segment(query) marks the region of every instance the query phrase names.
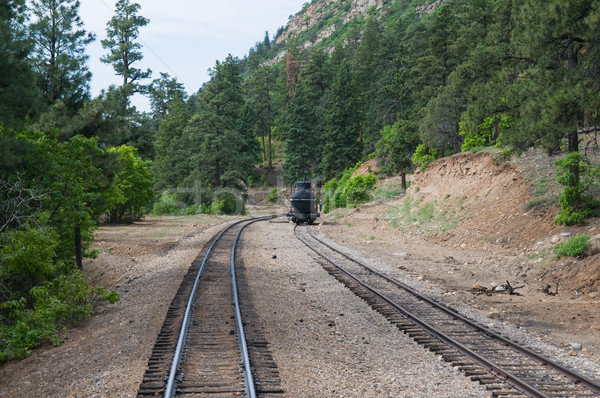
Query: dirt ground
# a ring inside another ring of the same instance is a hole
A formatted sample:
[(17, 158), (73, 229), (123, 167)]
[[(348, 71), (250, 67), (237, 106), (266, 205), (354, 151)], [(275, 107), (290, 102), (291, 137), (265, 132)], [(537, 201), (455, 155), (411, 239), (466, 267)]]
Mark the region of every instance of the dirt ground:
[[(407, 195), (385, 199), (354, 209), (341, 209), (322, 217), (316, 231), (368, 257), (395, 264), (408, 275), (426, 281), (453, 305), (470, 307), (481, 315), (517, 328), (526, 329), (569, 354), (600, 364), (600, 255), (596, 250), (581, 258), (555, 258), (551, 249), (559, 242), (581, 233), (587, 233), (598, 240), (600, 220), (596, 219), (577, 227), (560, 227), (552, 222), (557, 209), (546, 205), (531, 205), (534, 198), (532, 185), (541, 182), (553, 159), (533, 156), (516, 164), (502, 164), (490, 153), (457, 155), (434, 162), (424, 173), (415, 173)], [(206, 241), (231, 217), (189, 216), (185, 217), (150, 217), (133, 225), (103, 226), (98, 230), (94, 247), (100, 251), (99, 258), (86, 261), (84, 268), (92, 284), (119, 290), (122, 300), (114, 305), (99, 305), (93, 318), (67, 331), (64, 344), (58, 347), (47, 346), (36, 349), (30, 358), (0, 367), (0, 397), (131, 397), (135, 394), (166, 310), (185, 272)], [(254, 207), (249, 209), (253, 215), (285, 210)], [(498, 288), (508, 282), (519, 295), (511, 295)], [(553, 187), (547, 187), (545, 195), (556, 195)], [(397, 185), (397, 179), (390, 179), (381, 184)]]

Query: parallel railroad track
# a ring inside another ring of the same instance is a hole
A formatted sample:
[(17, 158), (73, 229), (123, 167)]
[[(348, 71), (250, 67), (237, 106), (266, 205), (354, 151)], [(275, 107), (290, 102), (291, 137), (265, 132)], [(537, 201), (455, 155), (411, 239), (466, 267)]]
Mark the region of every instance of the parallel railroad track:
[(466, 376), (485, 385), (493, 397), (518, 396), (541, 397), (600, 397), (600, 383), (578, 374), (550, 360), (463, 317), (455, 311), (420, 294), (412, 289), (334, 248), (320, 239), (307, 227), (296, 227), (294, 234), (322, 259), (321, 263), (325, 269), (399, 328), (418, 342), (459, 368)]
[(235, 257), (237, 243), (244, 228), (254, 222), (273, 218), (272, 216), (234, 223), (223, 230), (206, 245), (191, 266), (171, 304), (149, 360), (146, 372), (138, 390), (138, 397), (150, 396), (181, 397), (267, 397), (282, 396), (279, 375), (257, 323), (251, 319), (254, 313), (250, 303), (242, 309), (249, 324), (244, 328), (239, 297), (248, 297), (244, 287), (236, 282)]

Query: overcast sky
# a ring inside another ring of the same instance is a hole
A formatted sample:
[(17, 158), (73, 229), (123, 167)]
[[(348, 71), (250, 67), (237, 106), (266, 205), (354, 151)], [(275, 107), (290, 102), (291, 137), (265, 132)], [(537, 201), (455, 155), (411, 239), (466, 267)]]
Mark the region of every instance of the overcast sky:
[[(222, 61), (230, 54), (242, 58), (255, 43), (263, 40), (266, 30), (272, 39), (278, 28), (287, 24), (289, 16), (299, 12), (307, 0), (136, 0), (141, 6), (140, 15), (150, 19), (150, 23), (140, 30), (139, 40), (143, 47), (144, 58), (136, 67), (143, 69), (150, 68), (153, 72), (152, 78), (158, 78), (160, 72), (165, 72), (182, 82), (190, 94), (196, 92), (208, 78), (208, 69), (214, 67), (217, 60)], [(100, 41), (106, 36), (106, 24), (114, 14), (116, 0), (81, 0), (80, 15), (85, 24), (85, 29), (96, 34), (96, 41), (87, 47), (87, 52), (90, 57), (89, 66), (93, 75), (91, 85), (92, 93), (94, 97), (112, 84), (118, 85), (122, 79), (115, 75), (112, 66), (100, 62), (99, 58), (108, 52), (102, 48)], [(146, 102), (137, 97), (133, 103), (141, 110), (149, 110)]]

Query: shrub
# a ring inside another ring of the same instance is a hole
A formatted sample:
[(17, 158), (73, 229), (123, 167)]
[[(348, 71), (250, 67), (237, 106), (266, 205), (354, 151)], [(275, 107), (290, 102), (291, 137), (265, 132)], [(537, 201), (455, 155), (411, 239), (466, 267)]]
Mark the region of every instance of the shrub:
[(323, 212), (327, 213), (335, 208), (332, 203), (332, 199), (335, 192), (338, 186), (338, 180), (334, 178), (329, 181), (323, 186), (324, 192), (324, 197)]
[(555, 223), (563, 225), (570, 225), (581, 224), (585, 218), (590, 217), (597, 216), (598, 213), (596, 209), (600, 203), (595, 197), (588, 192), (593, 184), (597, 184), (596, 178), (598, 174), (598, 169), (591, 167), (590, 160), (577, 152), (572, 152), (556, 163), (558, 174), (558, 182), (565, 187), (559, 198), (559, 202), (561, 209), (555, 219)]
[(275, 203), (278, 201), (279, 197), (277, 192), (277, 188), (275, 186), (266, 196), (266, 200), (270, 202)]
[(107, 212), (110, 222), (116, 223), (122, 222), (124, 218), (129, 218), (133, 220), (137, 220), (141, 219), (146, 204), (152, 200), (153, 192), (153, 178), (150, 168), (150, 162), (144, 161), (139, 157), (137, 148), (123, 145), (119, 147), (107, 149), (107, 153), (116, 155), (116, 160), (120, 169), (113, 179), (107, 193), (108, 210)]
[(0, 250), (0, 282), (13, 292), (18, 292), (20, 296), (25, 296), (31, 288), (51, 278), (57, 271), (57, 265), (54, 261), (57, 247), (60, 243), (58, 234), (51, 228), (40, 229), (27, 226), (24, 230), (13, 231), (5, 235)]
[(467, 131), (465, 123), (460, 122), (460, 129), (459, 134), (464, 137), (464, 142), (461, 147), (461, 151), (473, 151), (482, 150), (483, 148), (496, 145), (497, 139), (501, 137), (502, 133), (510, 127), (512, 121), (511, 117), (505, 114), (498, 116), (487, 117), (480, 125), (476, 126), (473, 132)]
[(166, 215), (178, 215), (182, 214), (182, 209), (178, 205), (176, 198), (176, 193), (169, 194), (168, 190), (163, 192), (159, 201), (154, 204), (152, 213), (159, 216)]
[(113, 303), (119, 300), (119, 294), (115, 291), (110, 291), (100, 288), (91, 288), (81, 271), (76, 270), (67, 275), (61, 275), (40, 285), (30, 289), (29, 294), (32, 298), (33, 304), (29, 305), (25, 297), (2, 303), (1, 307), (7, 314), (2, 321), (0, 328), (0, 363), (13, 359), (21, 359), (28, 356), (33, 348), (46, 341), (58, 346), (62, 342), (61, 336), (67, 325), (89, 318), (92, 313), (92, 303), (95, 296), (99, 295), (105, 300)]
[(206, 214), (212, 214), (211, 204), (207, 203), (202, 203), (199, 207), (199, 213)]
[(199, 206), (198, 206), (194, 204), (189, 206), (186, 209), (186, 215), (195, 215), (199, 213)]
[(239, 210), (238, 208), (238, 198), (234, 193), (229, 191), (224, 190), (215, 194), (215, 198), (212, 204), (210, 209), (212, 214), (235, 214), (239, 212), (244, 215), (244, 205), (242, 202)]
[(324, 185), (324, 206), (323, 210), (325, 214), (336, 208), (353, 207), (369, 201), (371, 198), (369, 192), (374, 186), (376, 182), (376, 176), (371, 174), (367, 175), (359, 175), (352, 177), (352, 174), (361, 166), (360, 161), (355, 167), (346, 170), (339, 181), (334, 178)]
[(586, 234), (582, 234), (575, 236), (571, 237), (567, 242), (563, 242), (556, 245), (554, 249), (554, 253), (557, 258), (564, 256), (576, 257), (581, 256), (584, 252), (590, 245), (590, 235)]
[(353, 177), (349, 179), (345, 187), (346, 204), (355, 206), (369, 201), (370, 199), (369, 192), (374, 186), (376, 182), (376, 177), (372, 174), (367, 175), (358, 175)]
[(419, 144), (412, 157), (412, 161), (415, 165), (419, 166), (421, 171), (423, 171), (427, 168), (428, 164), (436, 160), (440, 157), (439, 150), (425, 147), (423, 144)]

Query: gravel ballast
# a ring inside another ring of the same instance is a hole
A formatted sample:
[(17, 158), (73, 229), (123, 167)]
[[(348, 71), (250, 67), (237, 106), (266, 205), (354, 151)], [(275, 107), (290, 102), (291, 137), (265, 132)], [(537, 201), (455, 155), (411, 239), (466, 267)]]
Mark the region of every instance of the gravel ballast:
[(440, 358), (417, 344), (332, 277), (314, 260), (309, 250), (293, 236), (293, 224), (273, 222), (255, 224), (243, 237), (242, 251), (247, 269), (247, 278), (255, 309), (261, 317), (268, 341), (282, 378), (287, 397), (483, 397), (491, 394), (482, 387), (470, 381)]

